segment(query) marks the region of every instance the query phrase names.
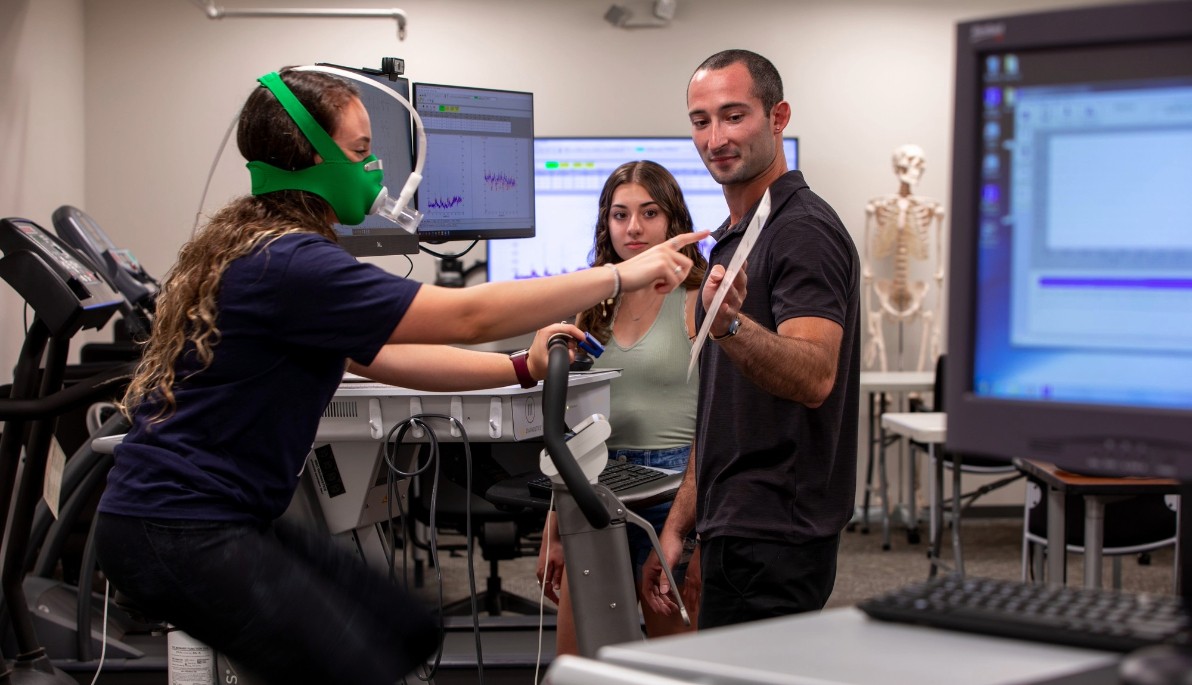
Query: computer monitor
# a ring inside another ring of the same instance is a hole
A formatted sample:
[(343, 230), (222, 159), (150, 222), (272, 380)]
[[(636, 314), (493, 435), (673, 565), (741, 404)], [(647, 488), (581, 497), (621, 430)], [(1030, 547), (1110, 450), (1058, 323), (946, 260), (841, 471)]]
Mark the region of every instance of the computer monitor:
[[(372, 132), (371, 151), (382, 161), (385, 184), (393, 194), (399, 193), (413, 170), (411, 117), (403, 105), (382, 90), (360, 83), (358, 89), (361, 100), (369, 114)], [(354, 226), (335, 224), (334, 229), (341, 245), (350, 253), (357, 256), (373, 256), (418, 253), (418, 237), (383, 217), (368, 215), (361, 224)], [(383, 70), (354, 68), (337, 65), (327, 65), (361, 74), (393, 89), (408, 99), (411, 94), (408, 79)]]
[[(666, 168), (677, 178), (697, 230), (717, 228), (729, 214), (721, 187), (710, 175), (689, 137), (637, 137), (603, 138), (585, 137), (581, 138), (539, 138), (534, 141), (535, 204), (538, 220), (536, 236), (532, 239), (488, 242), (487, 267), (489, 281), (504, 281), (560, 274), (589, 268), (600, 191), (611, 172), (623, 163), (638, 160), (653, 160)], [(785, 138), (784, 149), (788, 166), (797, 169), (798, 146), (796, 138)], [(705, 255), (712, 245), (710, 238), (703, 247)]]
[(958, 27), (947, 385), (947, 446), (952, 451), (1047, 461), (1069, 470), (1102, 474), (1168, 477), (1192, 483), (1192, 126), (1192, 2), (1157, 2), (1057, 11), (960, 23)]
[(452, 240), (491, 240), (535, 236), (535, 220), (533, 158), (533, 97), (532, 93), (423, 83), (414, 83), (414, 104), (426, 129), (428, 153), (417, 197), (417, 208), (425, 215), (418, 229), (419, 238), (427, 243)]

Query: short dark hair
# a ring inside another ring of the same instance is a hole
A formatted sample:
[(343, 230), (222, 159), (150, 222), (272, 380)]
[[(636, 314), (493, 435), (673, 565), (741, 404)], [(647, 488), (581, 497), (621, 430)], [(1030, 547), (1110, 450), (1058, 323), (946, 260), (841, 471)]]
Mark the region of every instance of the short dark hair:
[(720, 70), (738, 63), (744, 64), (753, 80), (753, 95), (761, 101), (767, 117), (775, 105), (783, 99), (783, 88), (781, 76), (774, 65), (766, 58), (754, 52), (742, 49), (729, 49), (717, 53), (707, 58), (696, 70)]

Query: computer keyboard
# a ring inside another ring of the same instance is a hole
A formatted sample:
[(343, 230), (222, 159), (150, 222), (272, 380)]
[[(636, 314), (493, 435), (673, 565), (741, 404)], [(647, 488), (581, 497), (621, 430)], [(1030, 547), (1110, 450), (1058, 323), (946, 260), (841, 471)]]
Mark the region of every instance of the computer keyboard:
[(899, 589), (884, 595), (858, 603), (858, 608), (875, 619), (1087, 648), (1123, 652), (1165, 642), (1185, 644), (1189, 636), (1189, 618), (1180, 598), (1174, 596), (1125, 593), (1066, 587), (1055, 588), (1012, 581), (968, 577), (946, 576)]
[[(598, 477), (599, 482), (615, 493), (624, 491), (674, 475), (664, 471), (627, 462), (617, 461), (610, 461)], [(550, 499), (552, 492), (552, 484), (549, 478), (544, 475), (532, 480), (527, 483), (531, 495), (544, 499)]]

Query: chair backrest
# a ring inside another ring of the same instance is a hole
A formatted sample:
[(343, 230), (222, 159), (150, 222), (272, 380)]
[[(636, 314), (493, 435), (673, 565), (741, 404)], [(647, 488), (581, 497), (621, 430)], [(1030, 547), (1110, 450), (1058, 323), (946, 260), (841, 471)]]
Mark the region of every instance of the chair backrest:
[[(510, 477), (495, 463), (490, 443), (472, 443), (472, 480), (470, 489), (464, 485), (467, 481), (465, 462), (462, 447), (459, 443), (442, 443), (439, 466), (438, 492), (434, 502), (436, 527), (464, 534), (470, 513), (473, 535), (478, 538), (486, 558), (493, 557), (508, 559), (520, 555), (521, 538), (541, 532), (545, 516), (545, 512), (525, 510), (513, 510), (496, 505), (481, 494), (497, 479)], [(410, 515), (423, 524), (429, 524), (430, 518), (433, 472), (421, 474), (417, 495), (410, 498)], [(516, 534), (511, 538), (503, 534), (495, 538), (485, 535), (486, 524), (512, 523)]]

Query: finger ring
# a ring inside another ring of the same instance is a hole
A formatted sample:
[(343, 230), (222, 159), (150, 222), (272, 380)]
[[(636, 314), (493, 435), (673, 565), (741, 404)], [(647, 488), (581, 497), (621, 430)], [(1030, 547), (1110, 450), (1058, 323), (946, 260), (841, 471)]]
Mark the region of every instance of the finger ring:
[(673, 239), (669, 241), (672, 248), (676, 249), (676, 250), (680, 248), (677, 241)]
[(678, 265), (676, 265), (673, 270), (675, 274), (680, 274), (682, 271), (682, 267)]

